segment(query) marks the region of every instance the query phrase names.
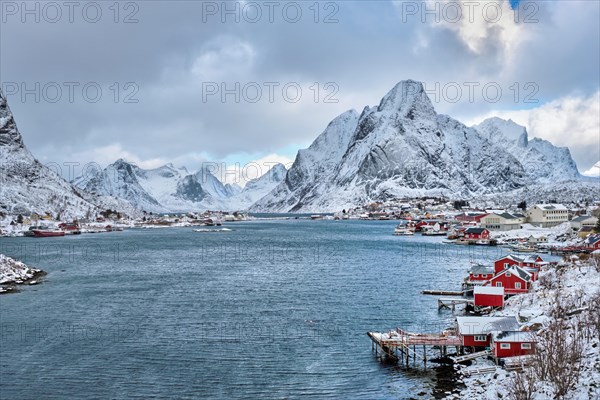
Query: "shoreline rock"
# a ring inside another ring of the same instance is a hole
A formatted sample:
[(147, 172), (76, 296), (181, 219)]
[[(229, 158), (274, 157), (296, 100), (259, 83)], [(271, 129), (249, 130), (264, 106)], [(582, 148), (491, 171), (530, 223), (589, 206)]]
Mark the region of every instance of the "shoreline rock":
[(39, 279), (47, 274), (46, 272), (36, 268), (33, 268), (20, 261), (14, 259), (3, 254), (0, 254), (0, 294), (17, 293), (19, 285), (34, 284), (40, 283)]

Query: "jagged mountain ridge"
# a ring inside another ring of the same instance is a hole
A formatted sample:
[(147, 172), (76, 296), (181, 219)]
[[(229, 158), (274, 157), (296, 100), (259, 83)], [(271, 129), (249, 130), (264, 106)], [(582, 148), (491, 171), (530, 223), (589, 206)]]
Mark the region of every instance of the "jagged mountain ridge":
[(529, 139), (527, 129), (511, 120), (492, 117), (473, 127), (490, 141), (498, 144), (506, 149), (518, 159), (526, 171), (530, 180), (540, 183), (545, 183), (579, 179), (581, 176), (568, 148), (564, 147), (557, 147), (548, 141), (538, 138)]
[(91, 195), (75, 187), (66, 181), (54, 171), (39, 162), (26, 147), (4, 94), (0, 89), (0, 211), (10, 214), (49, 213), (55, 216), (60, 215), (64, 218), (72, 218), (88, 216), (94, 216), (97, 212), (108, 208), (116, 209), (132, 216), (137, 212), (127, 203), (117, 199)]
[(436, 113), (420, 82), (408, 80), (400, 82), (387, 94), (376, 107), (366, 107), (359, 116), (353, 109), (335, 118), (309, 148), (299, 152), (284, 181), (252, 207), (252, 211), (298, 211), (311, 212), (336, 211), (378, 200), (386, 200), (397, 197), (412, 197), (428, 195), (467, 198), (488, 194), (513, 191), (543, 179), (558, 163), (563, 163), (565, 172), (553, 175), (550, 179), (576, 179), (579, 174), (568, 150), (556, 148), (548, 142), (537, 139), (529, 140), (526, 133), (511, 124), (504, 126), (491, 120), (479, 127), (468, 127), (453, 118)]
[(209, 210), (223, 210), (228, 211), (245, 209), (267, 193), (285, 177), (285, 167), (278, 163), (261, 177), (248, 182), (243, 190), (236, 184), (223, 184), (213, 173), (213, 163), (203, 166), (196, 173), (191, 173), (185, 168), (175, 168), (171, 163), (155, 169), (144, 169), (121, 159), (101, 170), (96, 170), (75, 179), (73, 183), (84, 190), (92, 193), (124, 199), (140, 210), (155, 212), (179, 212)]

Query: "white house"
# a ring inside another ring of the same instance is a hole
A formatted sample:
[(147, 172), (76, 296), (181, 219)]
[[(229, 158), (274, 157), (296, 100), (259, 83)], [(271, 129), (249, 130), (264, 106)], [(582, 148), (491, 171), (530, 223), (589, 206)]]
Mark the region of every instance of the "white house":
[(536, 204), (527, 210), (527, 221), (533, 225), (543, 227), (548, 227), (555, 226), (568, 221), (568, 210), (563, 204)]
[(505, 213), (491, 213), (481, 218), (480, 222), (480, 226), (489, 230), (498, 231), (507, 231), (521, 228), (521, 222), (519, 218), (509, 213), (503, 212)]
[(593, 227), (597, 224), (598, 218), (588, 215), (582, 215), (571, 220), (571, 226), (574, 230), (578, 230), (582, 228), (583, 227)]

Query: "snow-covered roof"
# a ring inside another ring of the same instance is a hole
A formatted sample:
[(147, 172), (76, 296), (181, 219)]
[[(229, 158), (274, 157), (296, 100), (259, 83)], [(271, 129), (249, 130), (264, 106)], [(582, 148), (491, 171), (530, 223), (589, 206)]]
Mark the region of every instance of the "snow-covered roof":
[(532, 332), (522, 331), (501, 331), (497, 332), (492, 332), (492, 340), (495, 342), (535, 342), (536, 340), (534, 335)]
[(535, 206), (541, 209), (546, 210), (555, 210), (568, 211), (567, 207), (561, 204), (536, 204)]
[(467, 317), (457, 317), (458, 330), (461, 335), (475, 335), (486, 334), (497, 331), (516, 331), (520, 328), (518, 322), (515, 316), (501, 317), (475, 317), (469, 316)]
[(469, 272), (473, 274), (493, 274), (494, 270), (492, 267), (490, 267), (482, 265), (475, 265), (473, 266), (472, 266)]
[(515, 265), (507, 269), (506, 269), (497, 275), (493, 278), (491, 279), (496, 279), (501, 276), (507, 273), (511, 273), (519, 277), (523, 280), (526, 281), (530, 281), (532, 277), (530, 273), (523, 269)]
[(589, 215), (583, 215), (572, 219), (571, 221), (574, 222), (584, 222), (584, 221), (592, 219), (594, 220), (598, 219), (596, 217)]
[(475, 287), (474, 288), (474, 294), (480, 294), (499, 295), (504, 295), (504, 289), (503, 287), (483, 286), (477, 286)]

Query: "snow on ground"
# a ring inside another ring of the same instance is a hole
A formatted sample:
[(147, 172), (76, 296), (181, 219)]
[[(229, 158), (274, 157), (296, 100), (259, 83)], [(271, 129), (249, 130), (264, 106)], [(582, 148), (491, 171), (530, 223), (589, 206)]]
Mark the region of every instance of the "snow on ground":
[(521, 224), (522, 228), (503, 232), (492, 232), (492, 237), (495, 239), (509, 240), (526, 239), (532, 236), (537, 239), (543, 237), (547, 238), (547, 245), (552, 246), (564, 246), (571, 243), (572, 240), (575, 240), (576, 236), (572, 234), (572, 229), (569, 221), (556, 226), (547, 228), (536, 227), (530, 224)]
[(17, 261), (3, 254), (0, 254), (0, 284), (4, 284), (21, 283), (34, 277), (37, 273), (41, 272), (40, 270), (28, 267), (27, 265), (19, 261)]
[[(541, 281), (545, 279), (553, 284), (549, 287), (542, 287), (539, 281), (534, 283), (534, 289), (531, 293), (512, 297), (504, 309), (493, 314), (498, 316), (507, 315), (514, 315), (526, 326), (531, 326), (539, 324), (546, 326), (549, 320), (549, 311), (556, 302), (558, 293), (564, 301), (575, 300), (575, 304), (587, 305), (591, 304), (592, 299), (600, 290), (600, 269), (596, 268), (593, 261), (585, 262), (578, 261), (568, 264), (564, 264), (560, 270), (551, 269), (540, 272)], [(460, 381), (467, 387), (458, 394), (452, 395), (446, 399), (470, 399), (495, 400), (501, 398), (505, 399), (510, 398), (507, 388), (510, 384), (510, 377), (519, 372), (507, 372), (498, 366), (494, 373), (465, 377)], [(580, 372), (579, 382), (567, 398), (575, 400), (585, 400), (600, 399), (600, 338), (594, 337), (585, 344), (583, 368)], [(549, 400), (554, 399), (550, 386), (545, 382), (539, 382), (534, 400)], [(478, 367), (495, 365), (489, 360), (480, 360), (474, 365)], [(595, 260), (600, 263), (600, 258)]]

